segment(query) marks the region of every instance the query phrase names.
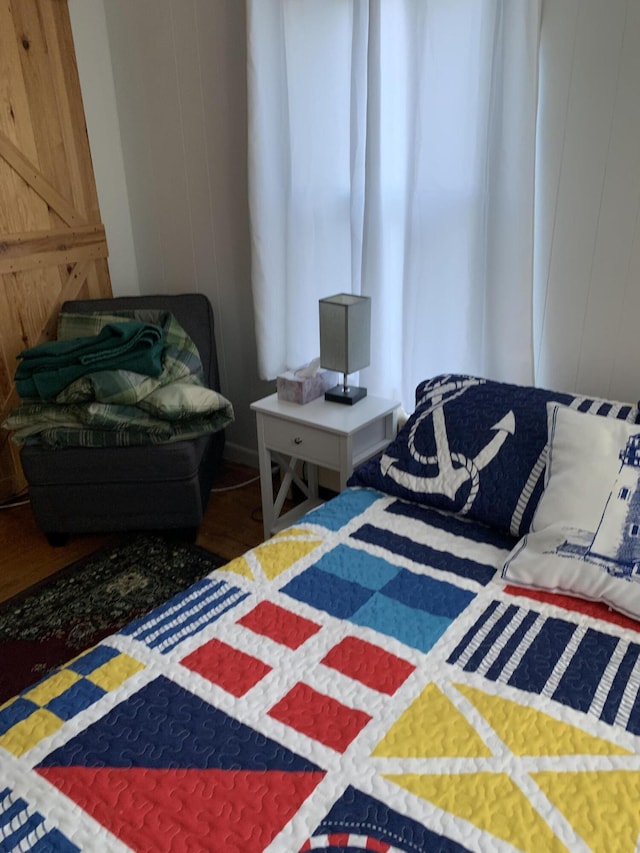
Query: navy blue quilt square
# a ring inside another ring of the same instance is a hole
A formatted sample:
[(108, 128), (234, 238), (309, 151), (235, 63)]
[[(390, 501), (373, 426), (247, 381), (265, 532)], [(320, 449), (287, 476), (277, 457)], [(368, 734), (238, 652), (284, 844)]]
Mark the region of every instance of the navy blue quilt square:
[[(429, 850), (439, 853), (463, 853), (467, 849), (445, 836), (440, 835), (415, 821), (405, 814), (393, 811), (388, 805), (355, 788), (348, 786), (313, 832), (310, 841), (300, 849), (339, 850), (343, 853), (348, 850), (383, 850), (390, 849), (412, 853)], [(353, 838), (354, 847), (345, 846), (345, 837)], [(340, 847), (330, 847), (333, 838)]]
[(452, 620), (464, 609), (475, 596), (475, 594), (451, 584), (433, 579), (427, 576), (417, 575), (407, 570), (401, 570), (395, 578), (381, 590), (385, 595), (410, 607), (419, 609), (432, 614), (442, 616)]
[(15, 725), (26, 719), (37, 710), (39, 706), (33, 702), (22, 697), (18, 697), (4, 706), (0, 711), (0, 737)]
[(47, 709), (63, 720), (68, 720), (92, 705), (105, 695), (105, 690), (85, 678), (82, 678), (46, 705)]
[(359, 584), (328, 573), (312, 566), (285, 585), (281, 591), (293, 598), (325, 612), (339, 619), (348, 619), (365, 604), (374, 593), (373, 589), (367, 588)]

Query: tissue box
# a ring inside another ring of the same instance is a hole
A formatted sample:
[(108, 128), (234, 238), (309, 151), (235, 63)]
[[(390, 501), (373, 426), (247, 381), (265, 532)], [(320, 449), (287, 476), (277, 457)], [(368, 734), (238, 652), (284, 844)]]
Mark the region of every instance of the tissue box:
[(303, 378), (298, 376), (295, 371), (288, 371), (277, 377), (276, 384), (278, 399), (282, 401), (305, 404), (321, 396), (336, 383), (336, 375), (334, 371), (320, 370), (313, 376)]

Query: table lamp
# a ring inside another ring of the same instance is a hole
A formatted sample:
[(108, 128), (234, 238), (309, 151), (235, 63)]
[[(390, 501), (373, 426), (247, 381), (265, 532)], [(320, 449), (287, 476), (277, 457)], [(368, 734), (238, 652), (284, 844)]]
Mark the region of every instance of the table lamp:
[(348, 386), (348, 375), (368, 366), (370, 362), (370, 340), (371, 298), (341, 293), (319, 300), (320, 350), (320, 367), (343, 373), (343, 383), (335, 386), (325, 392), (325, 400), (352, 405), (367, 395), (366, 387)]

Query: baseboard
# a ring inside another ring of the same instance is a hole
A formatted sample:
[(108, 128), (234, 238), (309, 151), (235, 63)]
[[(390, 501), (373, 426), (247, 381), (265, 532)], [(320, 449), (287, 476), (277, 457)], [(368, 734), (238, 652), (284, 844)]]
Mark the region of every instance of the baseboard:
[(224, 450), (223, 457), (229, 461), (255, 468), (259, 468), (258, 454), (256, 450), (251, 450), (242, 446), (226, 441)]

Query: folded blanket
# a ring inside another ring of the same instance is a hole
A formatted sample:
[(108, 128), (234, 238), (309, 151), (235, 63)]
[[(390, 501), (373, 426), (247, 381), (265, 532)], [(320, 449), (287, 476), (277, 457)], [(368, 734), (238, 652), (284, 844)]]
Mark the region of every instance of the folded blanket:
[(213, 410), (213, 403), (208, 414), (194, 413), (191, 417), (178, 420), (166, 420), (152, 415), (135, 406), (119, 406), (96, 403), (76, 405), (50, 404), (38, 401), (24, 403), (9, 416), (2, 426), (13, 431), (12, 440), (19, 446), (35, 444), (52, 449), (75, 447), (105, 447), (171, 443), (191, 439), (223, 429), (234, 420), (232, 405), (222, 396), (210, 391), (218, 404), (217, 410)]
[(162, 354), (164, 347), (164, 333), (159, 326), (137, 322), (124, 322), (106, 324), (98, 334), (69, 340), (59, 340), (42, 344), (19, 353), (20, 362), (15, 374), (16, 391), (24, 399), (38, 398), (51, 401), (64, 389), (79, 378), (93, 372), (123, 369), (150, 376), (159, 376), (162, 371)]
[[(194, 342), (170, 312), (162, 311), (136, 310), (130, 319), (157, 325), (163, 330), (165, 347), (162, 356), (162, 372), (157, 376), (145, 376), (133, 371), (121, 370), (97, 370), (78, 379), (56, 396), (56, 403), (79, 403), (96, 401), (112, 404), (145, 406), (153, 393), (162, 388), (176, 382), (204, 386), (204, 376), (200, 356)], [(92, 314), (76, 314), (65, 312), (60, 315), (58, 326), (58, 340), (69, 340), (75, 337), (98, 333), (106, 324), (124, 321), (123, 312)]]
[(193, 438), (223, 429), (234, 420), (233, 406), (224, 396), (205, 386), (202, 365), (197, 347), (172, 314), (168, 312), (135, 311), (130, 313), (60, 314), (58, 336), (60, 342), (77, 343), (78, 339), (99, 334), (109, 324), (133, 321), (155, 325), (163, 331), (162, 373), (154, 377), (130, 370), (96, 370), (78, 378), (60, 392), (53, 402), (34, 399), (23, 402), (0, 426), (13, 432), (12, 439), (17, 445), (36, 444), (51, 448), (78, 447), (103, 447), (166, 443)]

